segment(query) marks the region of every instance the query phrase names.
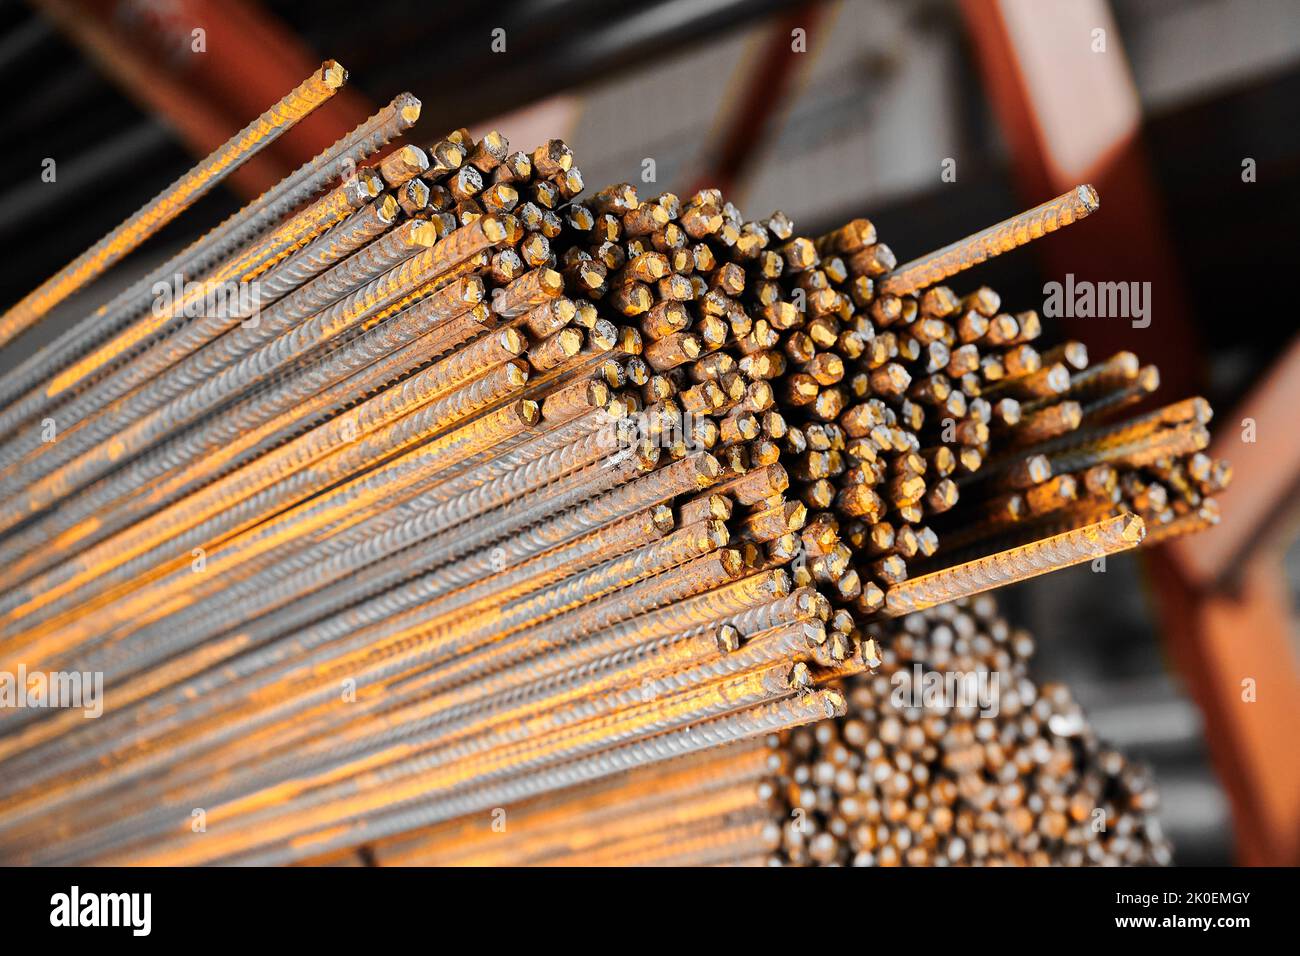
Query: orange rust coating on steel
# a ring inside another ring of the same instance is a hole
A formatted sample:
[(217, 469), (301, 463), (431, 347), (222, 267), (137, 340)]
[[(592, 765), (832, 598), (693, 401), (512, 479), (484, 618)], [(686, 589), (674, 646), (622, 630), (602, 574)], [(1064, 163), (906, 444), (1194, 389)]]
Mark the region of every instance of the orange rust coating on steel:
[[(686, 694), (669, 706), (658, 703), (621, 711), (611, 717), (582, 723), (570, 730), (516, 743), (471, 759), (461, 760), (386, 783), (378, 770), (364, 771), (355, 781), (360, 785), (353, 795), (302, 812), (294, 826), (305, 829), (339, 825), (349, 817), (392, 801), (449, 791), (477, 777), (496, 776), (514, 766), (541, 759), (561, 760), (565, 754), (583, 754), (613, 734), (624, 734), (641, 725), (664, 724), (678, 730), (698, 721), (697, 712), (707, 714), (709, 718), (726, 720), (726, 711), (735, 709), (737, 702), (748, 708), (771, 706), (780, 697), (766, 686), (762, 672), (730, 682), (731, 686), (721, 687), (714, 685)], [(256, 840), (256, 828), (250, 830), (247, 816), (240, 822), (234, 820), (243, 808), (236, 806), (210, 808), (208, 821), (230, 821), (209, 844), (199, 847), (194, 843), (144, 852), (134, 862), (179, 865), (200, 860), (215, 852), (235, 853)], [(845, 703), (839, 692), (827, 689), (798, 698), (801, 710), (808, 710), (813, 719), (842, 713)], [(275, 805), (260, 807), (261, 814), (274, 815)], [(708, 714), (709, 709), (722, 710), (718, 715)]]
[(1136, 515), (1124, 514), (1035, 542), (906, 581), (890, 589), (886, 596), (886, 616), (898, 616), (959, 599), (1135, 547), (1142, 542), (1146, 532), (1145, 522)]
[(225, 283), (248, 281), (281, 260), (301, 245), (344, 219), (372, 197), (358, 190), (355, 185), (345, 183), (244, 251), (220, 265), (201, 281), (192, 285), (183, 297), (169, 310), (155, 310), (116, 337), (55, 376), (45, 390), (48, 397), (57, 396), (100, 369), (107, 366), (150, 337), (190, 306), (203, 300)]
[(346, 80), (347, 72), (335, 61), (328, 61), (290, 93), (87, 250), (0, 316), (0, 348), (48, 314), (53, 308), (100, 275), (192, 205), (238, 167), (333, 96)]
[(883, 293), (902, 296), (926, 288), (997, 255), (1007, 252), (1088, 216), (1099, 208), (1099, 196), (1091, 185), (1081, 185), (1049, 201), (927, 255), (898, 267), (881, 281)]
[[(276, 466), (289, 463), (304, 455), (326, 462), (322, 480), (328, 485), (328, 474), (339, 474), (344, 461), (365, 455), (366, 444), (338, 443), (349, 427), (372, 443), (387, 430), (401, 424), (402, 418), (374, 432), (362, 432), (360, 412), (365, 405), (259, 460), (249, 475), (238, 471), (124, 533), (88, 550), (69, 563), (72, 571), (55, 586), (44, 588), (39, 577), (23, 589), (32, 599), (4, 617), (15, 624), (28, 614), (137, 554), (141, 554), (181, 528), (191, 527), (235, 501), (247, 498), (255, 488), (266, 488), (274, 482)], [(470, 445), (477, 450), (500, 437), (500, 426), (518, 418), (520, 414), (510, 409), (473, 421), (444, 437), (446, 443), (482, 432), (481, 440)], [(326, 519), (320, 505), (334, 499), (349, 508), (348, 490), (354, 485), (359, 487), (403, 463), (400, 457), (395, 463), (351, 481), (323, 497), (313, 498), (298, 509), (313, 514), (314, 527)], [(505, 395), (518, 389), (526, 379), (526, 370), (510, 364), (461, 390), (467, 392), (481, 382), (485, 395)], [(406, 440), (407, 446), (442, 433), (456, 418), (433, 415), (434, 424)], [(286, 530), (272, 534), (266, 528), (256, 537), (262, 549), (283, 538), (294, 512), (290, 512), (272, 526), (284, 525)], [(437, 412), (441, 401), (450, 417), (456, 414), (456, 392), (447, 397), (429, 404), (430, 411)], [(418, 448), (411, 454), (433, 459), (440, 447), (437, 441)], [(393, 408), (381, 393), (377, 407), (386, 416), (393, 416)], [(152, 602), (145, 600), (134, 612), (128, 607), (124, 614), (143, 613)], [(68, 613), (83, 626), (91, 624), (75, 609)], [(445, 455), (438, 465), (445, 466), (455, 462), (455, 455)], [(254, 517), (241, 523), (244, 529), (254, 525), (261, 517)], [(188, 554), (170, 565), (181, 566), (189, 561)], [(15, 633), (6, 643), (20, 636)], [(504, 422), (496, 421), (504, 414)]]
[[(503, 233), (503, 225), (490, 217), (484, 217), (413, 256), (316, 315), (314, 337), (318, 345), (337, 337), (358, 322), (374, 323), (382, 315), (396, 310), (418, 295), (430, 293), (433, 280), (498, 240)], [(156, 409), (118, 433), (111, 442), (100, 444), (28, 487), (23, 496), (24, 507), (31, 513), (74, 489), (85, 480), (85, 476), (101, 474), (105, 467), (142, 449), (180, 425), (172, 417), (175, 400)], [(218, 381), (229, 381), (240, 366), (230, 366), (220, 374)], [(298, 348), (306, 348), (312, 343), (300, 335), (295, 341)], [(287, 340), (283, 337), (263, 347), (272, 350)], [(444, 290), (433, 294), (440, 300), (449, 294)], [(11, 525), (16, 512), (5, 519)], [(253, 357), (245, 357), (244, 364), (250, 363)]]
[[(295, 424), (326, 412), (348, 389), (366, 394), (397, 377), (402, 370), (438, 356), (450, 348), (446, 343), (458, 344), (486, 326), (487, 308), (478, 304), (451, 318), (445, 318), (446, 301), (430, 296), (396, 318), (387, 328), (390, 333), (401, 333), (404, 324), (416, 329), (432, 326), (403, 349), (341, 381), (336, 387), (319, 393), (255, 427), (241, 431), (236, 439), (210, 451), (184, 469), (162, 476), (152, 484), (134, 491), (127, 508), (141, 515), (166, 505), (184, 490), (199, 487), (206, 477), (218, 477), (224, 469), (273, 435), (285, 432)], [(49, 539), (44, 549), (0, 567), (0, 586), (8, 586), (29, 576), (36, 568), (36, 559), (44, 555), (64, 553), (101, 527), (100, 519), (91, 515)], [(480, 280), (473, 277), (457, 280), (451, 298), (465, 303), (479, 294)], [(247, 403), (255, 403), (258, 397), (253, 395)], [(40, 566), (49, 567), (48, 557)]]

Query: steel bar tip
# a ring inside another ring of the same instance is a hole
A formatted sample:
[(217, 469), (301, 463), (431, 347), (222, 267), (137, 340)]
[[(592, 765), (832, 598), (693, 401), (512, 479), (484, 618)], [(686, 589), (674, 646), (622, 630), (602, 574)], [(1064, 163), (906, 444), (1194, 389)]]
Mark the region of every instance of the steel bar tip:
[(902, 296), (922, 290), (998, 255), (1012, 250), (1088, 216), (1099, 208), (1100, 200), (1097, 191), (1089, 184), (1083, 184), (1049, 201), (896, 268), (882, 281), (881, 288), (887, 294)]
[(8, 343), (70, 296), (79, 291), (165, 226), (247, 161), (332, 97), (346, 82), (347, 72), (337, 61), (329, 60), (287, 95), (174, 182), (92, 246), (0, 316), (0, 347)]
[(982, 592), (1133, 548), (1140, 544), (1146, 535), (1146, 524), (1140, 516), (1126, 513), (1036, 541), (909, 580), (889, 590), (886, 596), (886, 612), (888, 616), (897, 616), (972, 596)]

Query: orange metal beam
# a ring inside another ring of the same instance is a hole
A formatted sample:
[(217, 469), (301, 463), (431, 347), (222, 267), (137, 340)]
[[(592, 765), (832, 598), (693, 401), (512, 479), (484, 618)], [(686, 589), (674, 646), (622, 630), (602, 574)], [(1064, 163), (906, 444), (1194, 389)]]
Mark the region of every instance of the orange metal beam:
[(1300, 762), (1295, 759), (1296, 740), (1300, 738), (1300, 675), (1292, 642), (1289, 599), (1276, 555), (1263, 555), (1242, 570), (1236, 591), (1200, 591), (1190, 585), (1177, 561), (1164, 549), (1148, 563), (1157, 589), (1167, 644), (1205, 718), (1208, 744), (1221, 781), (1231, 800), (1239, 861), (1248, 865), (1300, 865)]
[(1204, 379), (1199, 334), (1189, 319), (1189, 311), (1142, 137), (1140, 104), (1116, 26), (1106, 0), (962, 0), (961, 6), (987, 93), (1010, 151), (1017, 186), (1026, 205), (1035, 205), (1084, 181), (1095, 185), (1103, 205), (1086, 230), (1066, 231), (1034, 245), (1049, 276), (1060, 281), (1069, 272), (1079, 281), (1150, 281), (1154, 319), (1149, 329), (1135, 329), (1123, 318), (1091, 318), (1061, 322), (1067, 333), (1086, 342), (1095, 355), (1106, 355), (1134, 347), (1135, 336), (1142, 342), (1140, 353), (1162, 369), (1162, 398), (1177, 399), (1197, 393)]
[(719, 188), (730, 198), (738, 196), (755, 157), (779, 116), (790, 104), (790, 98), (808, 56), (794, 51), (792, 43), (793, 32), (796, 28), (805, 30), (804, 39), (808, 43), (821, 14), (820, 4), (809, 3), (795, 9), (775, 20), (768, 29), (757, 55), (744, 59), (745, 64), (752, 64), (731, 107), (722, 118), (716, 142), (703, 153), (704, 169), (694, 184), (685, 191), (688, 195), (701, 188)]
[[(1300, 341), (1299, 337), (1266, 376), (1217, 431), (1212, 454), (1233, 461), (1233, 482), (1219, 500), (1225, 517), (1218, 526), (1192, 539), (1175, 540), (1155, 554), (1150, 565), (1157, 584), (1168, 643), (1207, 719), (1212, 753), (1235, 808), (1235, 823), (1243, 862), (1273, 865), (1300, 864), (1300, 762), (1295, 759), (1295, 741), (1300, 738), (1300, 667), (1292, 638), (1291, 607), (1279, 556), (1295, 517), (1295, 491), (1300, 479), (1300, 442), (1296, 441), (1294, 414), (1300, 403)], [(1255, 701), (1245, 699), (1243, 681), (1254, 681)]]
[(1192, 539), (1182, 539), (1171, 545), (1171, 551), (1191, 581), (1206, 590), (1230, 579), (1238, 568), (1253, 561), (1255, 555), (1288, 534), (1287, 510), (1295, 504), (1300, 483), (1300, 444), (1295, 419), (1300, 406), (1300, 335), (1231, 415), (1219, 419), (1211, 452), (1214, 457), (1228, 459), (1233, 465), (1233, 480), (1227, 491), (1217, 497), (1226, 519), (1216, 527)]

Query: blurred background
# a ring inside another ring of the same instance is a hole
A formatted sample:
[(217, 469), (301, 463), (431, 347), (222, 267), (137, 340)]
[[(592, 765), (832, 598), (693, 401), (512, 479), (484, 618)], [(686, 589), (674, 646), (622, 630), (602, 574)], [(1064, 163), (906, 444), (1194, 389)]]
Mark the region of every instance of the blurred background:
[(590, 189), (625, 179), (652, 193), (719, 185), (751, 217), (782, 208), (805, 235), (866, 215), (903, 262), (1087, 181), (1100, 190), (1102, 210), (1086, 222), (986, 265), (953, 283), (959, 293), (987, 282), (1011, 309), (1042, 308), (1045, 281), (1150, 281), (1153, 322), (1140, 330), (1123, 319), (1046, 320), (1049, 338), (1080, 338), (1097, 359), (1127, 348), (1162, 370), (1161, 402), (1201, 393), (1218, 409), (1214, 452), (1235, 464), (1220, 527), (1143, 555), (1113, 558), (1103, 575), (1080, 567), (1003, 592), (1010, 614), (1039, 637), (1039, 676), (1068, 682), (1104, 737), (1152, 765), (1162, 790), (1165, 827), (1181, 864), (1300, 863), (1300, 674), (1297, 657), (1300, 347), (1291, 279), (1300, 206), (1300, 10), (1295, 0), (856, 0), (816, 3), (769, 0), (534, 0), (437, 4), (382, 0), (105, 0), (0, 1), (0, 170), (0, 301), (15, 302), (331, 57), (350, 69), (349, 87), (117, 268), (0, 354), (0, 369), (16, 364), (80, 316), (332, 142), (402, 90), (411, 90), (425, 105), (412, 141), (426, 146), (457, 126), (502, 130), (520, 149), (557, 136), (571, 143)]

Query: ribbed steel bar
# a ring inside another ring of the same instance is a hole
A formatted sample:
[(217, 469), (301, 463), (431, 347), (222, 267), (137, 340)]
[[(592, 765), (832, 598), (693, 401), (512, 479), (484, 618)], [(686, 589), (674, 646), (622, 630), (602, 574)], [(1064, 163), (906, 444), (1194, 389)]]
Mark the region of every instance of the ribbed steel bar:
[(142, 388), (106, 408), (55, 442), (39, 446), (47, 453), (12, 466), (0, 478), (0, 492), (19, 495), (29, 513), (38, 511), (106, 472), (111, 467), (193, 421), (204, 412), (253, 387), (291, 364), (319, 351), (339, 337), (366, 327), (362, 322), (408, 296), (430, 276), (413, 277), (402, 273), (402, 266), (431, 251), (437, 237), (427, 223), (411, 221), (384, 236), (268, 310), (255, 324), (243, 323)]
[[(720, 748), (703, 762), (698, 756), (681, 758), (657, 767), (633, 771), (611, 781), (599, 781), (582, 788), (581, 797), (542, 797), (511, 814), (517, 829), (508, 830), (502, 843), (531, 846), (568, 836), (579, 817), (595, 826), (632, 814), (670, 805), (676, 800), (717, 789), (754, 783), (780, 769), (771, 763), (771, 751), (762, 741), (748, 741)], [(424, 829), (375, 848), (382, 865), (458, 864), (486, 865), (511, 860), (511, 850), (484, 845), (480, 826), (463, 820)]]
[[(313, 544), (295, 543), (288, 533), (273, 527), (261, 539), (271, 538), (282, 551), (253, 553), (257, 563), (237, 566), (228, 545), (216, 554), (221, 574), (210, 578), (213, 588), (195, 588), (182, 571), (175, 576), (176, 591), (187, 594), (187, 608), (156, 628), (141, 627), (137, 614), (129, 618), (131, 655), (166, 655), (232, 628), (241, 631), (245, 647), (285, 633), (425, 572), (441, 569), (433, 579), (437, 590), (422, 589), (420, 599), (427, 601), (463, 583), (463, 578), (489, 574), (495, 562), (493, 552), (481, 553), (476, 559), (464, 558), (489, 537), (495, 540), (537, 519), (535, 503), (491, 511), (486, 521), (473, 521), (480, 513), (518, 499), (530, 489), (550, 484), (549, 495), (576, 503), (625, 478), (626, 470), (645, 467), (635, 459), (612, 460), (573, 476), (584, 465), (592, 466), (609, 452), (604, 440), (569, 447), (530, 464), (511, 475), (483, 483), (457, 497), (453, 489), (475, 482), (475, 476), (451, 481), (401, 503), (402, 492), (394, 491), (388, 509)], [(571, 474), (567, 493), (551, 484)], [(108, 667), (108, 662), (94, 653), (92, 659)], [(242, 623), (264, 614), (251, 625)], [(298, 550), (284, 553), (287, 544)], [(112, 633), (102, 622), (99, 630)]]
[(189, 207), (240, 166), (329, 99), (345, 82), (348, 74), (338, 62), (326, 61), (318, 71), (129, 217), (90, 248), (0, 316), (0, 348), (45, 316), (51, 309), (95, 279)]
[(1125, 514), (1069, 531), (1026, 545), (909, 580), (890, 590), (886, 597), (886, 606), (890, 615), (901, 615), (972, 596), (994, 588), (1133, 548), (1141, 543), (1147, 531), (1143, 520), (1136, 515)]
[[(739, 712), (697, 722), (653, 736), (645, 741), (616, 748), (593, 758), (566, 763), (552, 770), (523, 777), (512, 786), (509, 780), (499, 784), (486, 778), (480, 786), (465, 793), (455, 793), (434, 804), (435, 809), (417, 814), (421, 822), (448, 818), (438, 814), (453, 810), (464, 812), (482, 805), (482, 798), (493, 792), (528, 793), (545, 780), (548, 773), (564, 775), (559, 779), (593, 779), (647, 759), (664, 759), (703, 747), (753, 736), (817, 719), (824, 719), (842, 711), (845, 705), (843, 697), (836, 691), (826, 690), (755, 706)], [(189, 844), (189, 848), (160, 846), (132, 858), (133, 863), (189, 860), (218, 850), (227, 853), (240, 843), (233, 839), (223, 847)], [(428, 801), (423, 778), (418, 777), (395, 788), (388, 805), (400, 808), (405, 801)], [(367, 802), (364, 796), (326, 807), (327, 813), (317, 813), (323, 819), (345, 816)], [(294, 822), (299, 829), (306, 829), (313, 822), (305, 816)], [(319, 853), (323, 848), (317, 844), (314, 848)]]
[(316, 426), (352, 403), (366, 398), (429, 361), (434, 360), (490, 326), (490, 314), (476, 302), (482, 297), (479, 280), (469, 275), (449, 295), (473, 304), (462, 314), (445, 319), (441, 313), (443, 299), (427, 298), (260, 392), (250, 395), (219, 417), (199, 424), (94, 484), (0, 542), (0, 579), (9, 585), (51, 566), (73, 549), (82, 550), (269, 451), (295, 435)]
[[(419, 118), (420, 102), (407, 92), (394, 99), (390, 104), (191, 245), (73, 326), (53, 343), (0, 378), (0, 403), (8, 405), (34, 389), (44, 396), (46, 402), (29, 411), (32, 417), (91, 376), (106, 372), (111, 365), (125, 361), (139, 345), (139, 336), (131, 335), (106, 352), (106, 362), (78, 362), (81, 358), (125, 330), (150, 309), (158, 282), (171, 283), (176, 275), (199, 280), (215, 265), (319, 193), (344, 173), (412, 126)], [(52, 369), (77, 368), (77, 372), (43, 386)]]
[[(333, 484), (367, 463), (373, 463), (429, 437), (434, 437), (522, 388), (527, 379), (527, 367), (511, 362), (439, 400), (426, 380), (416, 376), (386, 391), (217, 483), (180, 503), (185, 507), (164, 511), (136, 527), (126, 540), (112, 539), (81, 554), (71, 562), (16, 589), (2, 604), (9, 610), (8, 621), (27, 621), (28, 632), (61, 614), (80, 618), (77, 607), (133, 575), (131, 559), (157, 566), (157, 552), (175, 554), (177, 548), (210, 547), (216, 540), (251, 524), (270, 509), (278, 510)], [(318, 526), (328, 511), (316, 508), (309, 519)]]
[[(121, 437), (133, 433), (142, 443), (175, 427), (172, 412), (193, 419), (223, 394), (239, 389), (250, 373), (255, 379), (268, 363), (276, 368), (322, 339), (326, 340), (405, 294), (449, 259), (453, 262), (476, 251), (472, 242), (457, 243), (449, 252), (440, 244), (413, 257), (285, 337), (277, 340), (233, 366), (201, 387), (129, 427)], [(240, 500), (266, 487), (274, 470), (261, 465), (256, 479), (240, 481), (237, 474), (222, 483), (204, 489), (187, 502), (154, 515), (128, 533), (126, 540), (110, 539), (9, 594), (0, 604), (7, 611), (22, 605), (21, 594), (40, 595), (35, 606), (45, 606), (87, 579), (84, 571), (102, 559), (109, 562), (94, 573), (101, 575), (166, 537), (213, 515), (219, 501), (228, 506), (231, 492)], [(408, 406), (412, 389), (400, 387), (375, 397), (350, 416), (334, 420), (292, 444), (299, 467), (334, 449), (335, 435), (343, 428), (357, 428), (363, 435), (366, 422), (357, 418), (367, 411), (375, 415), (405, 393)], [(106, 448), (101, 454), (106, 468), (112, 461)], [(288, 463), (290, 453), (285, 451), (274, 460)], [(305, 472), (296, 474), (299, 483), (306, 483)], [(472, 230), (485, 238), (492, 231)], [(206, 540), (197, 540), (190, 547), (204, 545)], [(48, 480), (51, 494), (57, 494)], [(86, 467), (96, 467), (94, 459)]]
[[(160, 375), (239, 323), (255, 322), (263, 340), (274, 333), (270, 321), (263, 327), (260, 314), (229, 308), (230, 298), (222, 295), (214, 312), (207, 312), (155, 344), (116, 371), (62, 405), (55, 412), (54, 421), (63, 423), (63, 440), (79, 438), (88, 431), (88, 419), (113, 402)], [(390, 229), (395, 219), (395, 203), (386, 197), (363, 208), (278, 266), (256, 284), (256, 308), (270, 307), (274, 302)], [(7, 468), (42, 447), (39, 428), (30, 428), (0, 448), (0, 466)], [(30, 462), (21, 466), (19, 477), (28, 483), (72, 456), (65, 440), (60, 449), (65, 455), (42, 470), (35, 470)], [(0, 430), (15, 426), (28, 415), (21, 403), (0, 413)], [(167, 393), (159, 393), (154, 405), (164, 401)], [(231, 362), (240, 353), (225, 352)], [(112, 421), (115, 426), (126, 419), (114, 417)], [(117, 416), (126, 413), (121, 407), (115, 407)]]
[(630, 768), (777, 731), (842, 714), (847, 705), (842, 694), (834, 690), (819, 690), (807, 695), (763, 705), (658, 736), (522, 778), (484, 786), (440, 800), (417, 799), (375, 818), (351, 826), (348, 833), (324, 832), (238, 857), (233, 861), (243, 865), (268, 865), (286, 863), (338, 847), (378, 838), (494, 806), (507, 805), (537, 794), (608, 776)]
[[(442, 590), (441, 576), (430, 574), (414, 580), (402, 588), (389, 592), (298, 633), (287, 649), (299, 653), (320, 648), (314, 659), (320, 664), (351, 648), (365, 648), (382, 640), (399, 637), (410, 630), (413, 624), (429, 617), (433, 611), (422, 603)], [(263, 652), (244, 655), (233, 668), (181, 686), (175, 694), (152, 704), (164, 704), (150, 724), (150, 734), (158, 735), (201, 711), (211, 711), (227, 703), (237, 702), (243, 689), (239, 685), (228, 686), (232, 677), (256, 674), (258, 680), (266, 682), (271, 676), (264, 671), (269, 664), (291, 670), (298, 662), (285, 654), (286, 647), (270, 646)], [(266, 638), (245, 628), (234, 643), (243, 650), (259, 646)], [(647, 467), (636, 456), (627, 456), (624, 476)], [(105, 722), (102, 735), (96, 727), (95, 738), (114, 739), (112, 720)], [(580, 483), (584, 496), (592, 495), (599, 487), (589, 480)], [(620, 469), (607, 467), (606, 471), (617, 481)], [(177, 712), (176, 706), (191, 700), (188, 707)], [(334, 646), (341, 638), (348, 638), (346, 645)], [(76, 756), (84, 759), (91, 751), (84, 751)], [(34, 767), (33, 772), (39, 775), (47, 772)], [(398, 613), (405, 608), (413, 611), (405, 615)], [(204, 654), (210, 659), (211, 649), (205, 649)], [(278, 629), (272, 628), (270, 634), (278, 633)], [(165, 701), (174, 698), (172, 705)]]
[(1066, 193), (1029, 210), (894, 269), (882, 281), (881, 290), (887, 294), (901, 295), (911, 294), (936, 284), (958, 273), (1082, 219), (1097, 211), (1101, 202), (1096, 191), (1091, 185), (1080, 185)]
[[(642, 680), (651, 675), (673, 671), (656, 685), (662, 694), (736, 674), (764, 663), (786, 661), (808, 638), (802, 629), (788, 629), (783, 633), (762, 636), (743, 651), (718, 658), (719, 651), (716, 641), (698, 642), (673, 654), (651, 654), (633, 665), (635, 669), (606, 673), (597, 683), (589, 683), (583, 688), (563, 688), (548, 697), (535, 693), (521, 704), (523, 713), (539, 712), (583, 695), (611, 689), (635, 677)], [(396, 756), (406, 751), (421, 738), (411, 736), (425, 727), (430, 731), (429, 741), (446, 740), (450, 727), (446, 720), (433, 722), (426, 718), (418, 724), (407, 718), (391, 731), (361, 737), (351, 746), (346, 746), (348, 735), (338, 738), (334, 745), (320, 752), (334, 766), (350, 753), (364, 753), (367, 765), (373, 766), (380, 759), (379, 746), (400, 739), (400, 744), (391, 752)], [(648, 685), (643, 683), (630, 690), (620, 691), (592, 704), (593, 713), (647, 700), (645, 689)], [(251, 768), (254, 781), (286, 771), (300, 777), (312, 764), (302, 758), (309, 756), (309, 752), (291, 754), (291, 764), (272, 770), (265, 765)], [(231, 783), (232, 793), (248, 792), (250, 786)], [(428, 703), (416, 704), (416, 710), (428, 712)], [(508, 717), (506, 712), (493, 717), (494, 724)], [(461, 720), (458, 726), (472, 727)]]

